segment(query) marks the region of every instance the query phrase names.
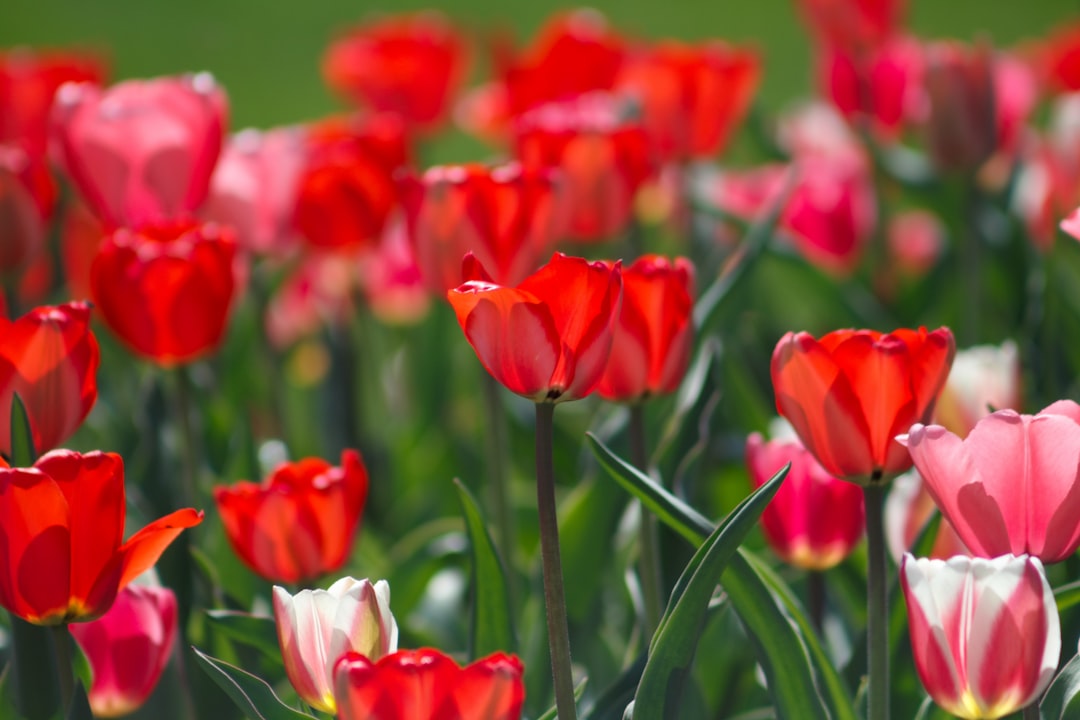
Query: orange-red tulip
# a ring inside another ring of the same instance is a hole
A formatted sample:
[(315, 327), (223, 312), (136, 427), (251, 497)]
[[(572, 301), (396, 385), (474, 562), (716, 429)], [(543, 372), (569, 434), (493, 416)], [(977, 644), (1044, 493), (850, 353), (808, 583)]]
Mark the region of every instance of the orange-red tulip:
[(938, 394), (945, 383), (955, 352), (955, 341), (948, 327), (929, 332), (922, 327), (918, 330), (901, 329), (885, 334), (871, 330), (837, 330), (817, 339), (804, 332), (786, 334), (778, 343), (772, 356), (771, 371), (778, 412), (789, 420), (805, 445), (830, 474), (861, 483), (877, 483), (909, 468), (912, 462), (907, 450), (894, 439), (917, 422), (928, 422)]
[(152, 566), (181, 530), (200, 524), (203, 512), (190, 509), (179, 510), (151, 523), (123, 542), (126, 509), (123, 464), (119, 454), (96, 452), (84, 454), (59, 449), (42, 456), (32, 468), (0, 468), (0, 605), (31, 623), (46, 625), (93, 620), (110, 609), (118, 592), (137, 576)]
[(96, 374), (99, 362), (99, 346), (89, 326), (90, 306), (80, 302), (51, 307), (38, 307), (14, 322), (0, 316), (0, 450), (10, 455), (10, 420), (13, 395), (18, 394), (26, 410), (36, 451), (43, 452), (54, 448), (75, 432), (89, 413), (97, 398)]
[(261, 484), (244, 481), (229, 487), (220, 486), (214, 489), (214, 498), (231, 545), (239, 557), (258, 574), (274, 582), (293, 583), (318, 577), (341, 567), (348, 557), (366, 500), (369, 482), (367, 472), (357, 451), (347, 450), (342, 453), (341, 467), (334, 467), (322, 459), (309, 458), (293, 463), (283, 463)]

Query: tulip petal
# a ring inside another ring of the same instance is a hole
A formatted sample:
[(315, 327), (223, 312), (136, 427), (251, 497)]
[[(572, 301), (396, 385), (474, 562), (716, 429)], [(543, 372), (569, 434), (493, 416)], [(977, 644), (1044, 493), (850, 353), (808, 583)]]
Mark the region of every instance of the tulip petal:
[(203, 517), (203, 512), (188, 508), (176, 511), (151, 523), (137, 532), (118, 550), (122, 558), (122, 571), (118, 589), (122, 589), (132, 580), (154, 565), (167, 547), (183, 530), (201, 524)]
[[(1028, 513), (1026, 529), (1026, 551), (1039, 557), (1045, 562), (1058, 562), (1072, 554), (1080, 540), (1080, 475), (1080, 426), (1074, 418), (1047, 413), (1048, 408), (1027, 422), (1027, 432), (1030, 449), (1029, 466), (1030, 479), (1025, 499)], [(999, 504), (1010, 502), (1006, 495), (998, 498)]]

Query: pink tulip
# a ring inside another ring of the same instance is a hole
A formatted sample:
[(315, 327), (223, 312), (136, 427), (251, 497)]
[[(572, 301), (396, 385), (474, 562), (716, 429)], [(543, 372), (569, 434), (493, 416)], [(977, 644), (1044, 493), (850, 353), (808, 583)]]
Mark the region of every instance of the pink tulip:
[(150, 222), (174, 219), (191, 214), (203, 203), (222, 144), (227, 112), (225, 95), (209, 74), (126, 81), (104, 90), (88, 84), (62, 86), (54, 106), (55, 137), (60, 163), (91, 208), (107, 225), (136, 227)]
[(1061, 221), (1060, 226), (1062, 230), (1080, 241), (1080, 207), (1067, 217)]
[(146, 702), (156, 686), (171, 654), (177, 629), (177, 602), (173, 592), (165, 587), (129, 585), (118, 594), (110, 610), (98, 619), (84, 623), (73, 623), (69, 626), (71, 633), (87, 657), (93, 671), (93, 681), (89, 693), (89, 701), (95, 717), (102, 718), (118, 717), (135, 711)]
[(908, 553), (903, 560), (901, 578), (907, 606), (911, 643), (918, 673), (927, 692), (946, 711), (961, 718), (994, 720), (1035, 702), (1055, 674), (1061, 648), (1060, 625), (1053, 595), (1037, 557), (1006, 555), (992, 559), (957, 557), (946, 560), (917, 559)]
[(825, 570), (843, 561), (860, 541), (865, 527), (862, 489), (855, 484), (838, 479), (828, 473), (797, 439), (765, 441), (760, 434), (754, 433), (747, 439), (746, 460), (751, 479), (755, 487), (759, 487), (788, 462), (793, 463), (790, 472), (774, 498), (766, 508), (761, 519), (763, 532), (774, 552), (786, 562), (797, 567), (813, 570)]
[(336, 661), (348, 652), (358, 652), (373, 661), (396, 650), (398, 631), (396, 622), (389, 609), (390, 595), (389, 586), (384, 579), (373, 584), (366, 579), (359, 580), (344, 576), (325, 590), (303, 590), (293, 596), (280, 586), (273, 588), (273, 602), (279, 640), (287, 676), (299, 695), (314, 708), (329, 713), (336, 713), (333, 672)]
[(913, 425), (908, 435), (897, 437), (907, 447), (933, 498), (967, 547), (977, 556), (994, 557), (1009, 553), (1034, 555), (1046, 563), (1060, 562), (1075, 552), (1080, 538), (1080, 444), (1080, 404), (1062, 399), (1035, 415), (1022, 415), (1013, 410), (1000, 410), (980, 420), (963, 441), (940, 425)]

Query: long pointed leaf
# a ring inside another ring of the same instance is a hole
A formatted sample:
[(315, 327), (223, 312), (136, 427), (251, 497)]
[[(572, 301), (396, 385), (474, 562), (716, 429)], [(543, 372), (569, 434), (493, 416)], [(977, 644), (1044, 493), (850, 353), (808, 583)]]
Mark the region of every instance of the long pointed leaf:
[(193, 646), (192, 649), (198, 662), (210, 676), (229, 696), (249, 720), (316, 720), (313, 717), (289, 707), (282, 702), (265, 681), (241, 669), (205, 654)]
[(216, 610), (207, 610), (206, 614), (209, 625), (231, 639), (259, 650), (266, 658), (279, 664), (283, 662), (275, 621), (271, 618), (253, 615), (245, 612), (218, 609)]
[(12, 398), (12, 402), (10, 414), (10, 442), (11, 454), (10, 463), (12, 467), (31, 467), (38, 457), (33, 443), (33, 437), (27, 412), (24, 403), (16, 392)]
[(90, 707), (87, 693), (84, 686), (81, 681), (76, 681), (75, 687), (71, 703), (66, 714), (66, 720), (94, 720), (94, 716)]
[(1041, 716), (1046, 720), (1069, 720), (1080, 716), (1080, 655), (1077, 655), (1065, 666), (1050, 685), (1040, 705)]
[(515, 652), (517, 647), (504, 568), (497, 553), (494, 543), (486, 528), (477, 502), (460, 480), (454, 479), (457, 490), (469, 538), (472, 562), (471, 573), (473, 596), (469, 656), (473, 659), (485, 656), (497, 651)]

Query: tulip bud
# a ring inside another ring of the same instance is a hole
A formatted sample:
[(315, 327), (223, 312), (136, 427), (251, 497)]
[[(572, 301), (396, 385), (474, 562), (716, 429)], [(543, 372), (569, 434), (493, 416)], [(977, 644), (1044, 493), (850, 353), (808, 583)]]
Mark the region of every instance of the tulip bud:
[(998, 135), (992, 49), (982, 42), (970, 49), (957, 43), (937, 43), (927, 49), (926, 89), (929, 102), (929, 115), (926, 126), (927, 142), (930, 154), (938, 168), (945, 171), (973, 172), (993, 153), (998, 144)]
[(273, 587), (273, 603), (279, 641), (287, 675), (299, 695), (314, 708), (329, 713), (336, 712), (333, 676), (335, 663), (347, 652), (357, 652), (374, 661), (396, 650), (398, 637), (397, 624), (389, 609), (390, 591), (388, 583), (383, 579), (373, 584), (368, 580), (345, 577), (336, 581), (326, 590), (304, 590), (292, 596), (281, 586)]

